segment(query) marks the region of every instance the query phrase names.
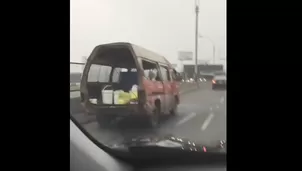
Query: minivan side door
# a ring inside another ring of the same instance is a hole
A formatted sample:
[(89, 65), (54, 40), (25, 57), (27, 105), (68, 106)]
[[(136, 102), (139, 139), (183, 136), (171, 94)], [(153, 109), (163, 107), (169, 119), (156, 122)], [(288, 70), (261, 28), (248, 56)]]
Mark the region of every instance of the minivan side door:
[(161, 74), (164, 88), (164, 99), (165, 113), (169, 113), (173, 106), (173, 100), (174, 100), (173, 96), (173, 92), (171, 78), (169, 70), (170, 69), (166, 66), (161, 64), (160, 67)]
[(157, 63), (146, 59), (142, 59), (142, 67), (144, 71), (144, 76), (143, 83), (147, 97), (147, 103), (150, 105), (154, 106), (155, 100), (159, 99), (161, 103), (161, 111), (163, 111), (165, 107), (163, 102), (165, 101), (164, 92), (164, 88), (161, 76), (159, 67)]

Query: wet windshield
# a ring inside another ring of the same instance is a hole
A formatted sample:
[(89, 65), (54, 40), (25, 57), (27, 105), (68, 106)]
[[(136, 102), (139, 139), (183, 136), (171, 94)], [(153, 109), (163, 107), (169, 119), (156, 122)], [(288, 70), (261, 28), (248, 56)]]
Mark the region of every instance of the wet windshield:
[[(101, 143), (110, 147), (121, 144), (134, 139), (149, 138), (157, 140), (166, 138), (172, 141), (182, 142), (187, 141), (198, 144), (203, 144), (209, 147), (216, 147), (222, 140), (226, 140), (226, 81), (213, 79), (218, 75), (225, 75), (226, 64), (225, 39), (226, 25), (226, 0), (220, 0), (121, 0), (72, 0), (71, 7), (71, 45), (70, 68), (70, 107), (71, 115), (84, 129)], [(198, 21), (197, 34), (196, 33), (196, 16)]]

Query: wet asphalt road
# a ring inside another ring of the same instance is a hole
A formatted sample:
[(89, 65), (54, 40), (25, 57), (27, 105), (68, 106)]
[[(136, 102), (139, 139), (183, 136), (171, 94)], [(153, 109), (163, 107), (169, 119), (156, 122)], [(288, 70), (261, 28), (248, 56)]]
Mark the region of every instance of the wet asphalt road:
[(182, 138), (187, 138), (193, 141), (206, 144), (211, 144), (219, 140), (226, 140), (226, 90), (212, 90), (210, 84), (206, 84), (202, 89), (185, 94), (181, 96), (181, 103), (178, 109), (178, 114), (175, 116), (166, 117), (162, 118), (161, 124), (159, 128), (155, 129), (146, 128), (142, 123), (128, 119), (116, 120), (109, 128), (100, 128), (97, 122), (91, 122), (83, 125), (83, 127), (99, 141), (105, 144), (119, 143), (125, 139), (143, 136), (172, 135)]

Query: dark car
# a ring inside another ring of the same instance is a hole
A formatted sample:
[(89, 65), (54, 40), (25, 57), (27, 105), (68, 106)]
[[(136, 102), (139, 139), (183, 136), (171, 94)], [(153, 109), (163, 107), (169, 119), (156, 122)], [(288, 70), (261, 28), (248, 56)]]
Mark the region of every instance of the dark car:
[(214, 90), (220, 88), (224, 88), (222, 89), (226, 88), (226, 81), (227, 83), (226, 75), (215, 75), (212, 80), (212, 89)]

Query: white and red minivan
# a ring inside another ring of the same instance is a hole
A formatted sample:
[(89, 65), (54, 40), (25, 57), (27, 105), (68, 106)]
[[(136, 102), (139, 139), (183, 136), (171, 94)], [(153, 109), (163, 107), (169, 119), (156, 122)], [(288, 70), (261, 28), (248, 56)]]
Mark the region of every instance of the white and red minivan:
[[(168, 114), (175, 115), (177, 111), (177, 107), (180, 101), (179, 92), (179, 78), (176, 71), (172, 67), (170, 63), (162, 56), (134, 44), (123, 42), (113, 43), (100, 45), (94, 48), (87, 60), (82, 76), (80, 88), (81, 94), (81, 101), (88, 114), (96, 115), (97, 120), (101, 127), (109, 124), (111, 120), (117, 117), (131, 117), (140, 118), (146, 121), (151, 127), (158, 127), (160, 115)], [(131, 100), (125, 104), (121, 104), (115, 103), (115, 92), (120, 91), (127, 92), (131, 91), (134, 86), (137, 91), (137, 98)]]

